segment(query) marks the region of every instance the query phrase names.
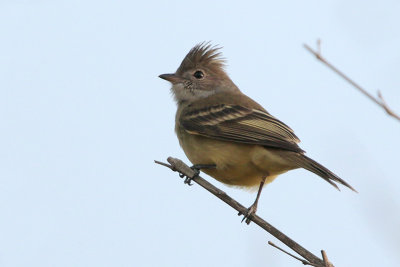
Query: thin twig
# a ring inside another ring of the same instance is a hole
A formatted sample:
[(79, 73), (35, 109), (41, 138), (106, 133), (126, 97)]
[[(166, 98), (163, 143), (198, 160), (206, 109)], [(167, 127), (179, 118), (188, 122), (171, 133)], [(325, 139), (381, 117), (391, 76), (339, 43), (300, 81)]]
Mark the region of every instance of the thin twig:
[(317, 51), (313, 50), (311, 47), (306, 44), (304, 44), (305, 49), (306, 49), (311, 53), (319, 60), (335, 72), (340, 76), (347, 81), (372, 101), (385, 110), (388, 115), (400, 121), (400, 116), (395, 113), (386, 103), (379, 90), (378, 89), (377, 95), (378, 93), (378, 97), (375, 97), (369, 93), (367, 91), (337, 68), (327, 61), (321, 54), (320, 44), (320, 40), (318, 40), (317, 45), (318, 48)]
[(326, 252), (323, 250), (321, 250), (322, 257), (324, 262), (324, 266), (327, 267), (333, 267), (333, 264), (330, 263), (327, 256)]
[[(170, 163), (170, 165), (157, 161), (154, 162), (169, 168), (174, 171), (176, 171), (185, 176), (191, 178), (195, 182), (217, 197), (242, 214), (246, 214), (247, 210), (245, 207), (225, 193), (225, 192), (219, 189), (201, 177), (192, 169), (188, 166), (182, 161), (175, 158), (170, 157), (166, 160)], [(250, 219), (256, 224), (268, 232), (290, 248), (309, 262), (319, 266), (324, 266), (323, 260), (319, 258), (307, 250), (290, 238), (281, 232), (273, 226), (255, 214), (250, 216)]]
[(276, 245), (273, 242), (269, 241), (268, 240), (268, 244), (276, 248), (286, 254), (298, 260), (305, 265), (309, 265), (317, 267), (326, 267), (324, 266), (323, 266), (311, 263), (292, 254)]
[(153, 161), (158, 164), (169, 168), (174, 171), (177, 171), (170, 165), (156, 160)]

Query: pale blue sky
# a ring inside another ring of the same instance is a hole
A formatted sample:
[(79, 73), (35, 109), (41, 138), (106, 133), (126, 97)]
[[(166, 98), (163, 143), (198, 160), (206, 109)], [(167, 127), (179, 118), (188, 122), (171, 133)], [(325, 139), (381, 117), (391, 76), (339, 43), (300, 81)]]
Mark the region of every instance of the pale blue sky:
[[(175, 71), (190, 47), (205, 40), (221, 45), (228, 62), (227, 72), (242, 90), (295, 130), (309, 156), (321, 162), (355, 187), (360, 193), (356, 194), (344, 188), (341, 193), (313, 174), (303, 170), (288, 172), (264, 189), (257, 213), (317, 255), (324, 248), (335, 266), (398, 266), (400, 246), (400, 181), (399, 176), (400, 124), (311, 56), (301, 45), (306, 42), (314, 47), (317, 38), (321, 38), (323, 55), (373, 93), (379, 88), (392, 108), (400, 113), (400, 1), (300, 1), (181, 1), (3, 1), (0, 7), (0, 266), (302, 266), (297, 262), (266, 244), (268, 240), (281, 244), (255, 225), (241, 224), (236, 212), (198, 186), (186, 187), (178, 175), (152, 162), (172, 156), (187, 160), (173, 132), (175, 105), (169, 92), (169, 83), (158, 78), (159, 74)], [(223, 186), (208, 176), (210, 181), (248, 207), (256, 195)]]

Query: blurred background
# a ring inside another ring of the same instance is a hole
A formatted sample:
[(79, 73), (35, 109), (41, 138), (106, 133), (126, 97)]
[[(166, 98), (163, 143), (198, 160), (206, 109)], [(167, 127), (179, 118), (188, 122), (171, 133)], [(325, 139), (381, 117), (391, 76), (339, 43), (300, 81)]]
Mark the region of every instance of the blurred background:
[[(291, 126), (302, 141), (301, 146), (307, 153), (346, 180), (358, 190), (358, 195), (343, 187), (340, 193), (317, 176), (304, 170), (295, 170), (281, 176), (264, 189), (259, 206), (258, 214), (318, 256), (323, 248), (336, 266), (397, 266), (400, 259), (400, 181), (399, 176), (400, 124), (321, 63), (302, 47), (304, 42), (315, 48), (318, 37), (322, 40), (322, 55), (374, 94), (380, 89), (389, 105), (400, 114), (400, 1), (250, 1), (245, 4), (241, 1), (17, 1), (2, 0), (0, 7), (0, 266), (303, 266), (298, 262), (266, 244), (268, 239), (284, 247), (274, 238), (254, 224), (242, 224), (235, 211), (198, 186), (187, 187), (177, 174), (152, 162), (174, 156), (187, 161), (174, 133), (175, 106), (167, 82), (158, 78), (159, 74), (175, 71), (188, 51), (197, 43), (208, 40), (223, 47), (223, 53), (228, 62), (227, 72), (242, 91), (264, 106), (269, 112)], [(253, 202), (255, 194), (227, 187), (204, 175), (210, 181), (247, 207)]]

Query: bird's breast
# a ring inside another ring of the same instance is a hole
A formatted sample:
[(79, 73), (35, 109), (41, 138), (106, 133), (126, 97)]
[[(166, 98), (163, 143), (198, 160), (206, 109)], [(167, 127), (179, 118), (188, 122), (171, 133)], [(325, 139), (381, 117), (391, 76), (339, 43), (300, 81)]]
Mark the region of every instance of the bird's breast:
[(272, 181), (278, 175), (290, 169), (285, 166), (277, 166), (272, 154), (267, 152), (265, 148), (261, 146), (222, 141), (209, 138), (198, 135), (188, 133), (184, 129), (177, 127), (176, 131), (180, 144), (189, 160), (194, 164), (212, 164), (216, 165), (216, 169), (203, 169), (202, 171), (206, 173), (221, 182), (230, 185), (242, 187), (257, 187), (260, 183), (263, 177), (267, 177), (267, 183)]

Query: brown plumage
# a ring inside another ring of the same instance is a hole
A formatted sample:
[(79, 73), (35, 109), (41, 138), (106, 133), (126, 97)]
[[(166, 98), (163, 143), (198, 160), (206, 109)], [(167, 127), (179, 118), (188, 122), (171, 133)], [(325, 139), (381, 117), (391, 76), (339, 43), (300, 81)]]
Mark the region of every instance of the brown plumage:
[[(229, 99), (225, 99), (225, 94), (215, 94), (212, 101), (210, 101), (208, 97), (196, 102), (197, 106), (203, 106), (203, 102), (207, 103), (206, 107), (198, 108), (191, 105), (187, 112), (184, 112), (180, 118), (180, 124), (187, 130), (197, 134), (225, 141), (229, 141), (241, 143), (256, 144), (268, 147), (284, 149), (296, 152), (304, 152), (297, 144), (300, 141), (291, 129), (285, 124), (269, 114), (261, 108), (257, 109), (247, 106), (244, 101), (239, 102), (244, 99), (243, 95), (235, 94), (230, 95)], [(221, 104), (213, 105), (211, 102), (216, 102)]]
[(173, 84), (171, 89), (178, 105), (175, 128), (180, 144), (190, 161), (196, 165), (215, 165), (215, 168), (202, 170), (208, 174), (218, 180), (229, 185), (251, 188), (259, 185), (259, 192), (255, 201), (245, 216), (246, 222), (250, 222), (249, 217), (256, 211), (259, 195), (264, 185), (274, 180), (276, 176), (293, 169), (304, 168), (318, 175), (338, 189), (337, 183), (344, 185), (355, 191), (349, 184), (319, 163), (304, 155), (304, 151), (297, 145), (300, 141), (291, 128), (270, 114), (259, 104), (242, 93), (231, 80), (224, 70), (225, 62), (218, 48), (213, 47), (208, 43), (202, 43), (191, 49), (182, 62), (176, 73), (159, 75)]

